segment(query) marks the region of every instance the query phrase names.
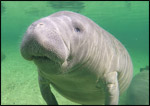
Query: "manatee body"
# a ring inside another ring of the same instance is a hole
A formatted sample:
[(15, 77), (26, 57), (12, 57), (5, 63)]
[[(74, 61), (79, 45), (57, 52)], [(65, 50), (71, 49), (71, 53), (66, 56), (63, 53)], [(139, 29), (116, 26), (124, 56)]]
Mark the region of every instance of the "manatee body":
[(113, 36), (109, 33), (100, 27), (90, 19), (80, 14), (68, 11), (61, 11), (36, 21), (30, 25), (25, 34), (21, 46), (21, 53), (24, 58), (28, 60), (33, 60), (38, 68), (39, 82), (41, 93), (43, 97), (47, 104), (58, 104), (53, 94), (50, 89), (51, 84), (61, 95), (74, 102), (81, 104), (118, 104), (119, 99), (119, 95), (127, 89), (131, 81), (133, 72), (131, 59), (127, 51), (123, 45)]
[(143, 71), (137, 74), (133, 79), (130, 86), (129, 85), (129, 89), (127, 91), (127, 101), (126, 99), (127, 105), (149, 105), (149, 71), (145, 70), (146, 71)]

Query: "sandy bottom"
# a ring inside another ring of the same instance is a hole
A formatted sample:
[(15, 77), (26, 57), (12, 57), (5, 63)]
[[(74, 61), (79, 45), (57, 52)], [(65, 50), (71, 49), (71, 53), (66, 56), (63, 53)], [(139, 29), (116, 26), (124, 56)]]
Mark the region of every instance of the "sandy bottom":
[[(25, 61), (21, 56), (19, 52), (19, 49), (13, 49), (17, 47), (13, 47), (5, 49), (4, 48), (3, 52), (6, 56), (6, 57), (1, 63), (2, 68), (1, 75), (2, 76), (1, 83), (2, 84), (1, 87), (1, 104), (4, 105), (46, 105), (46, 104), (42, 97), (40, 93), (39, 85), (38, 84), (37, 69), (33, 62)], [(138, 73), (140, 68), (143, 67), (144, 67), (149, 64), (149, 58), (148, 54), (136, 51), (132, 50), (134, 51), (130, 51), (130, 55), (131, 55), (134, 67), (134, 75)], [(60, 105), (72, 105), (77, 104), (70, 101), (61, 96), (61, 95), (52, 88), (52, 92), (53, 92), (57, 100)], [(120, 104), (124, 104), (125, 99), (125, 95), (122, 95), (120, 98)]]

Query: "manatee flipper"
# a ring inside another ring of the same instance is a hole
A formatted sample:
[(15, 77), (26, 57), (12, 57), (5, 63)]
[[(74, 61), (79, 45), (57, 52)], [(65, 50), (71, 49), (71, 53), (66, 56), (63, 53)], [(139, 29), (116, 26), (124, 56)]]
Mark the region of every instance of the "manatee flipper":
[(47, 82), (45, 78), (44, 78), (39, 74), (38, 73), (38, 77), (40, 89), (42, 96), (48, 105), (58, 105), (58, 104), (55, 97), (52, 92), (50, 88), (50, 84), (49, 86), (50, 83)]
[(106, 83), (105, 90), (106, 94), (105, 101), (105, 105), (117, 105), (118, 104), (119, 96), (119, 89), (118, 85), (117, 72), (110, 72), (104, 75), (105, 85)]

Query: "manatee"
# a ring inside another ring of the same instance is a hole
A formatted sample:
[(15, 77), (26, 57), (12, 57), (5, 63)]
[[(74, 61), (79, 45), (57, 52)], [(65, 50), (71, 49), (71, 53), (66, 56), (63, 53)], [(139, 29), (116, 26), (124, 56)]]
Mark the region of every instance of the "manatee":
[(24, 36), (21, 44), (20, 51), (23, 57), (27, 60), (34, 62), (38, 69), (38, 75), (40, 90), (42, 95), (44, 99), (48, 105), (57, 105), (58, 103), (55, 97), (50, 88), (51, 86), (63, 96), (68, 99), (74, 102), (81, 104), (88, 105), (92, 104), (93, 105), (102, 104), (117, 105), (119, 100), (119, 96), (127, 89), (131, 82), (133, 73), (133, 69), (132, 62), (130, 56), (124, 46), (113, 36), (88, 18), (80, 14), (74, 12), (68, 11), (59, 11), (48, 16), (40, 19), (32, 23), (28, 28)]
[[(131, 85), (130, 85), (128, 90), (127, 91), (127, 99), (126, 101), (127, 105), (149, 105), (149, 71), (145, 70), (144, 71), (140, 71), (139, 73), (135, 75), (131, 83)], [(147, 68), (141, 68), (144, 69), (149, 68), (149, 66), (145, 67)]]

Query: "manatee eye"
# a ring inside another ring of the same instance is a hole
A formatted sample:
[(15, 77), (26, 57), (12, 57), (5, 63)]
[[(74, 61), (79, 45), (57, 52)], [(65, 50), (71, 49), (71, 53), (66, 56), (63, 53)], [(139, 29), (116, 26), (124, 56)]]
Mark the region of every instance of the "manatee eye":
[(75, 30), (76, 32), (80, 32), (80, 28), (76, 27)]

